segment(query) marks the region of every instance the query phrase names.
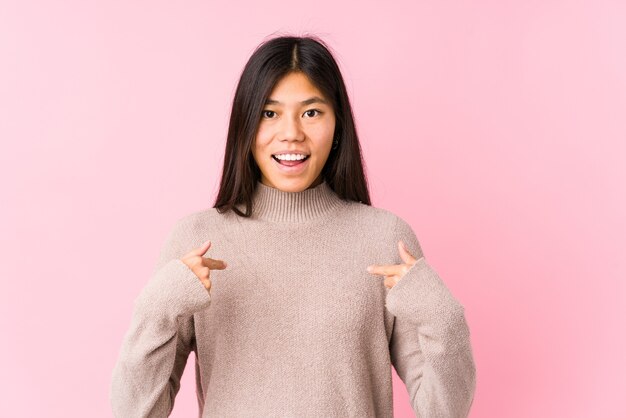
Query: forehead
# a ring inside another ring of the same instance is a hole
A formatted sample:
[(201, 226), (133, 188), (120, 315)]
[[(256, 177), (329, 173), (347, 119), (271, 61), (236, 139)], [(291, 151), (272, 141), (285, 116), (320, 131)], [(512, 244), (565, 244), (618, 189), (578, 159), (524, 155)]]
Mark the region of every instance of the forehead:
[(305, 74), (297, 72), (298, 73), (291, 73), (285, 76), (276, 83), (266, 102), (268, 104), (309, 104), (313, 102), (326, 102), (325, 98), (321, 91), (313, 84)]

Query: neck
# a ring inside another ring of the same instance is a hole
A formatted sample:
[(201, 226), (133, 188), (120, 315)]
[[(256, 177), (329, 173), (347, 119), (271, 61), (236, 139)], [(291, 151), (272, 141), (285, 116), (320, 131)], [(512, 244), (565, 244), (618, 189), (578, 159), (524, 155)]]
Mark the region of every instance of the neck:
[(253, 217), (259, 219), (282, 223), (302, 223), (328, 214), (343, 204), (342, 200), (330, 187), (324, 179), (318, 184), (298, 192), (288, 192), (266, 185), (258, 180), (253, 199)]

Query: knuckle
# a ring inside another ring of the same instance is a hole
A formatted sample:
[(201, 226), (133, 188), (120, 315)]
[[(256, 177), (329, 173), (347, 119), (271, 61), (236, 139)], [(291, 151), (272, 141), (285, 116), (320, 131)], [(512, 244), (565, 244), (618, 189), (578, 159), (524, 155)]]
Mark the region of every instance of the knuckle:
[(201, 260), (197, 257), (199, 256), (191, 256), (187, 259), (189, 260), (189, 264), (195, 267), (196, 266), (200, 264), (201, 264)]

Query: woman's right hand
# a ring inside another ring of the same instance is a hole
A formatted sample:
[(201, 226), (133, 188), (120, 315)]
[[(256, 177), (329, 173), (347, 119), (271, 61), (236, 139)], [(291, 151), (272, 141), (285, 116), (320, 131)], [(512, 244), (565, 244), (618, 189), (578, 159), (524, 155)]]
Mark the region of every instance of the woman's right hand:
[(225, 269), (227, 265), (223, 260), (219, 260), (201, 257), (207, 252), (211, 245), (211, 241), (207, 241), (201, 246), (191, 251), (182, 257), (181, 261), (187, 265), (196, 275), (208, 291), (210, 291), (211, 284), (210, 277), (210, 270), (220, 269), (221, 270)]

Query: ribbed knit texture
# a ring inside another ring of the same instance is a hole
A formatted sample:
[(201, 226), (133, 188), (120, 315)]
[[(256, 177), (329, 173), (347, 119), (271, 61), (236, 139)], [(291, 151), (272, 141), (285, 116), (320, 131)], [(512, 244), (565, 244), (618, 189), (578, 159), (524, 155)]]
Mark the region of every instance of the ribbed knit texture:
[[(476, 373), (463, 305), (455, 298), (425, 258), (415, 233), (406, 221), (386, 210), (342, 199), (325, 183), (300, 192), (285, 192), (257, 182), (252, 218), (242, 218), (233, 213), (220, 214), (213, 208), (189, 214), (177, 220), (161, 250), (151, 278), (135, 300), (131, 322), (113, 370), (110, 399), (115, 417), (165, 417), (171, 414), (185, 364), (193, 351), (199, 417), (393, 417), (392, 386), (392, 364), (405, 384), (416, 417), (466, 417), (472, 405), (476, 383)], [(211, 292), (179, 258), (209, 239), (213, 244), (204, 256), (228, 262), (226, 270), (211, 270)], [(398, 240), (403, 240), (418, 260), (391, 290), (383, 286), (384, 277), (366, 272), (367, 265), (402, 264), (397, 247)]]

